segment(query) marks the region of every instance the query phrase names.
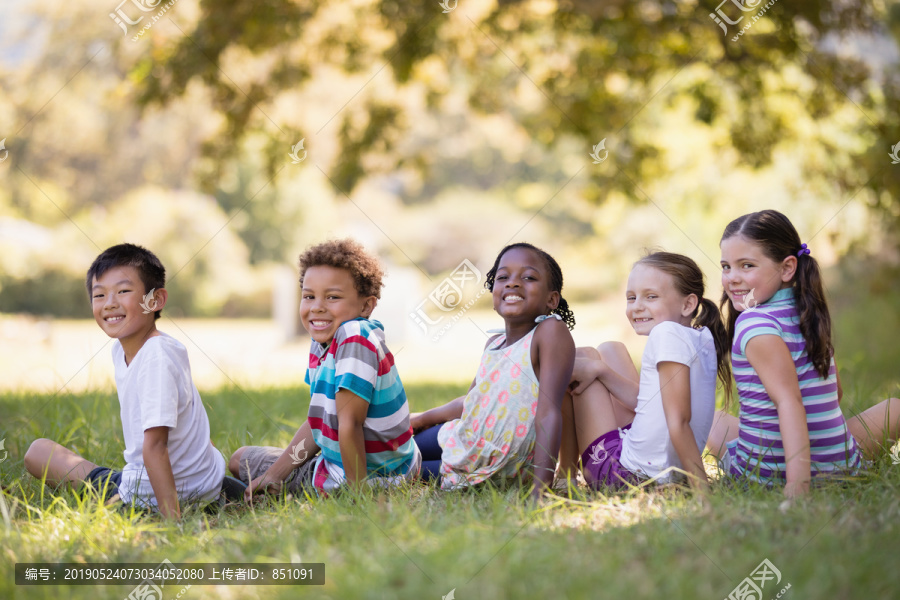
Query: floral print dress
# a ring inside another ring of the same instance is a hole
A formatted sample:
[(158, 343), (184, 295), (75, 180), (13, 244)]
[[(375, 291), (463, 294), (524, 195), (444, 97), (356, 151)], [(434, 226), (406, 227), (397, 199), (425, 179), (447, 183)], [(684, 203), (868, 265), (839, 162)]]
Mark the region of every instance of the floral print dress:
[(503, 348), (507, 336), (503, 333), (493, 339), (484, 351), (474, 386), (465, 398), (462, 417), (444, 424), (438, 434), (438, 441), (442, 449), (441, 484), (443, 489), (458, 489), (477, 484), (492, 478), (499, 482), (525, 475), (533, 460), (535, 439), (534, 421), (538, 402), (539, 384), (531, 363), (531, 346), (533, 336), (538, 324), (549, 317), (561, 318), (557, 315), (542, 315), (536, 319), (536, 326), (513, 345)]

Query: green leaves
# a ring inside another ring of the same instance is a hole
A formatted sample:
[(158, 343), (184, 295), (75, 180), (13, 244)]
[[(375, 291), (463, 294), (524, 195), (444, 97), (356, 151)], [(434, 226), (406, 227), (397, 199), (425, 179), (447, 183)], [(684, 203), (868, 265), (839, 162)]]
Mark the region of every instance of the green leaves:
[[(737, 42), (731, 37), (754, 18), (752, 11), (730, 15), (743, 18), (725, 34), (709, 15), (717, 6), (662, 1), (598, 3), (572, 0), (550, 3), (502, 2), (486, 15), (465, 4), (447, 15), (433, 1), (376, 0), (369, 4), (318, 1), (246, 3), (203, 2), (194, 29), (154, 62), (164, 73), (158, 78), (140, 77), (140, 104), (165, 103), (184, 94), (189, 82), (199, 80), (212, 92), (212, 107), (226, 119), (226, 127), (204, 147), (204, 154), (218, 164), (239, 159), (239, 140), (261, 130), (282, 142), (277, 115), (270, 124), (261, 116), (288, 94), (307, 93), (339, 108), (340, 129), (326, 128), (322, 135), (336, 136), (339, 147), (332, 160), (317, 161), (342, 191), (349, 194), (362, 178), (399, 167), (433, 164), (427, 146), (396, 143), (417, 133), (402, 123), (418, 124), (425, 115), (446, 116), (448, 96), (464, 95), (471, 115), (497, 115), (516, 120), (539, 143), (555, 154), (565, 139), (578, 138), (586, 148), (604, 136), (619, 133), (619, 167), (636, 177), (667, 171), (660, 161), (658, 136), (642, 134), (642, 130), (659, 126), (652, 116), (683, 97), (693, 98), (696, 123), (727, 130), (731, 147), (754, 169), (769, 164), (774, 148), (796, 136), (792, 121), (764, 101), (767, 95), (784, 93), (799, 96), (810, 120), (825, 120), (848, 104), (868, 107), (857, 115), (859, 129), (875, 132), (881, 145), (898, 124), (888, 109), (899, 98), (896, 84), (877, 90), (870, 57), (836, 59), (835, 40), (885, 35), (887, 15), (870, 6), (817, 1), (774, 3)], [(237, 87), (229, 74), (235, 67), (226, 58), (237, 48), (274, 59), (274, 67), (253, 86)], [(594, 173), (595, 183), (606, 191), (585, 192), (599, 201), (616, 189), (630, 195), (629, 184), (610, 185), (605, 176)], [(452, 80), (423, 76), (416, 67), (437, 59)], [(797, 71), (815, 84), (798, 90), (793, 80)], [(706, 73), (687, 84), (685, 74), (703, 64)], [(331, 82), (353, 79), (349, 94)], [(893, 81), (897, 77), (896, 64), (880, 74)], [(318, 130), (322, 123), (304, 122), (305, 128)], [(719, 5), (723, 11), (736, 9), (728, 2)], [(147, 71), (139, 62), (132, 73)]]

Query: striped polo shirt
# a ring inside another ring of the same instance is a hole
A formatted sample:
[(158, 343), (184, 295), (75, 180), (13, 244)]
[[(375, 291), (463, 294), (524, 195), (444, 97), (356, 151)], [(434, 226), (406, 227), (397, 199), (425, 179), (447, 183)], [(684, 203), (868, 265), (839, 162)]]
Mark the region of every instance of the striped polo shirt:
[(731, 462), (731, 473), (763, 482), (785, 478), (784, 453), (776, 408), (745, 354), (747, 342), (758, 335), (778, 335), (784, 340), (794, 362), (806, 415), (810, 441), (811, 475), (854, 470), (860, 466), (861, 459), (856, 442), (850, 433), (838, 403), (836, 370), (833, 356), (827, 378), (823, 379), (816, 370), (806, 351), (806, 343), (800, 331), (798, 314), (792, 287), (779, 290), (769, 301), (743, 312), (737, 319), (731, 358), (740, 401), (740, 418), (739, 435)]
[(343, 469), (339, 444), (336, 394), (339, 389), (347, 389), (370, 404), (363, 430), (368, 475), (377, 477), (407, 474), (414, 461), (415, 446), (409, 421), (409, 410), (406, 395), (391, 354), (386, 345), (382, 323), (374, 320), (358, 318), (341, 324), (327, 348), (313, 339), (310, 352), (306, 383), (310, 385), (311, 397), (308, 419), (316, 445), (322, 450), (323, 459)]

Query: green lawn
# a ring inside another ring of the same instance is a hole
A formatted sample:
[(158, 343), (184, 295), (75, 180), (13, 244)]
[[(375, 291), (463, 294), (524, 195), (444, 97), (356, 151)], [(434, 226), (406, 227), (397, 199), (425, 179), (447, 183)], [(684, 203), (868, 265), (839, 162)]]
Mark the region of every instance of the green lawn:
[[(314, 562), (326, 564), (325, 586), (191, 587), (180, 598), (442, 598), (455, 588), (455, 598), (680, 598), (723, 599), (766, 558), (781, 572), (781, 583), (767, 582), (762, 598), (769, 600), (790, 583), (782, 598), (897, 598), (900, 591), (900, 467), (884, 457), (859, 479), (814, 490), (809, 499), (783, 509), (780, 491), (736, 489), (718, 482), (706, 502), (681, 489), (667, 488), (608, 496), (578, 489), (569, 497), (553, 497), (534, 510), (527, 507), (517, 491), (480, 490), (474, 493), (442, 493), (422, 484), (358, 498), (342, 497), (304, 502), (293, 499), (272, 501), (254, 510), (233, 507), (212, 516), (189, 508), (182, 523), (167, 525), (154, 516), (126, 515), (64, 493), (53, 495), (25, 474), (21, 458), (31, 440), (42, 436), (59, 440), (99, 464), (122, 467), (122, 441), (115, 393), (55, 396), (0, 395), (0, 436), (9, 455), (0, 465), (4, 489), (0, 540), (0, 598), (126, 598), (135, 586), (15, 586), (14, 563), (19, 562), (260, 562)], [(225, 390), (204, 393), (214, 441), (226, 455), (245, 443), (285, 445), (306, 414), (308, 390)], [(461, 386), (407, 386), (413, 411), (433, 406), (466, 390)], [(861, 408), (875, 401), (871, 391), (855, 390)], [(163, 598), (175, 598), (181, 587), (165, 587)]]

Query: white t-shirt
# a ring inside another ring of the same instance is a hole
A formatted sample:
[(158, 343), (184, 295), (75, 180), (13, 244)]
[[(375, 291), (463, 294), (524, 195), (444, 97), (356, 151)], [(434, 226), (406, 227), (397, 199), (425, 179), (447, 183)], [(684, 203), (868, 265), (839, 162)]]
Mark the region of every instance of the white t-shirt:
[[(701, 454), (706, 443), (714, 417), (717, 361), (713, 337), (707, 328), (693, 329), (674, 322), (663, 322), (652, 329), (642, 359), (636, 414), (630, 430), (621, 434), (624, 438), (620, 460), (624, 467), (642, 477), (653, 478), (669, 467), (683, 468), (670, 439), (662, 402), (658, 364), (662, 362), (675, 362), (690, 366), (691, 413), (690, 426)], [(663, 483), (681, 479), (680, 474), (669, 472), (656, 481)]]
[(123, 502), (130, 503), (134, 497), (136, 504), (157, 506), (157, 502), (143, 462), (142, 450), (145, 430), (154, 427), (169, 426), (168, 451), (179, 499), (214, 500), (219, 493), (225, 472), (224, 456), (211, 444), (209, 421), (197, 389), (192, 381), (188, 356), (185, 347), (171, 336), (161, 333), (147, 340), (129, 365), (125, 364), (124, 352), (120, 342), (115, 341), (112, 350), (125, 446), (124, 456), (126, 464), (123, 470), (119, 493)]

